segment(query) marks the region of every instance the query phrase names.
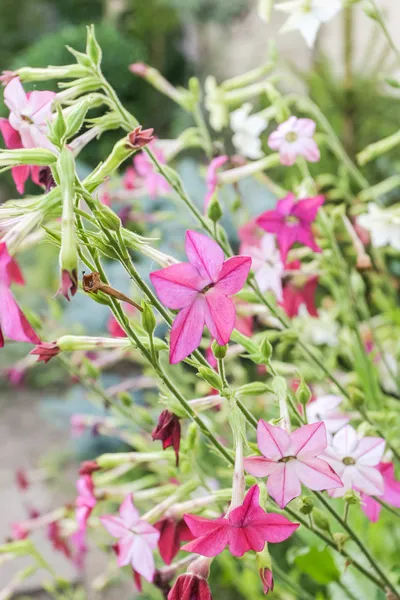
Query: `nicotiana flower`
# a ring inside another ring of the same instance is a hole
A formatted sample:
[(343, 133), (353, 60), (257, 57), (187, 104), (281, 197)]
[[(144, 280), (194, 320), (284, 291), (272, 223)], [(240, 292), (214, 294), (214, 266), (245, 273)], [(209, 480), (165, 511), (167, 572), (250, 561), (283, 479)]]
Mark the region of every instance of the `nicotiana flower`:
[(40, 344), (40, 339), (19, 307), (15, 300), (10, 288), (11, 284), (14, 282), (20, 285), (24, 285), (24, 280), (21, 272), (15, 260), (9, 254), (5, 243), (0, 241), (0, 348), (4, 346), (4, 336), (16, 341), (20, 341), (35, 344)]
[(342, 483), (339, 477), (326, 461), (320, 457), (327, 446), (326, 429), (324, 423), (320, 422), (302, 426), (290, 434), (283, 429), (269, 424), (265, 420), (260, 420), (257, 429), (257, 443), (262, 456), (253, 456), (245, 458), (244, 465), (246, 470), (255, 477), (267, 477), (267, 491), (282, 509), (293, 499), (301, 495), (301, 483), (313, 490), (321, 490), (342, 487)]
[[(170, 193), (170, 187), (168, 183), (162, 175), (158, 173), (155, 167), (146, 153), (142, 152), (136, 154), (133, 160), (133, 164), (136, 172), (151, 198), (155, 198), (160, 195)], [(148, 146), (153, 152), (160, 163), (165, 165), (166, 161), (163, 152), (154, 145), (154, 143), (150, 143)]]
[(89, 475), (82, 475), (77, 481), (76, 488), (77, 486), (78, 495), (76, 501), (76, 518), (79, 530), (86, 530), (88, 520), (91, 513), (96, 505), (97, 500), (94, 494), (94, 486), (92, 477)]
[(261, 132), (266, 129), (268, 122), (261, 116), (256, 114), (250, 115), (252, 108), (251, 103), (245, 103), (241, 107), (230, 114), (230, 126), (234, 134), (232, 140), (234, 146), (239, 153), (251, 159), (257, 159), (263, 156), (260, 137)]
[(245, 283), (251, 266), (251, 258), (246, 256), (236, 256), (224, 261), (224, 253), (217, 243), (205, 235), (189, 230), (186, 234), (185, 247), (189, 262), (179, 263), (151, 273), (150, 277), (159, 298), (170, 309), (180, 309), (171, 329), (170, 352), (170, 364), (176, 364), (191, 354), (200, 345), (204, 324), (208, 327), (212, 336), (220, 346), (228, 343), (235, 324), (236, 313), (234, 305), (230, 297), (240, 291)]
[(372, 245), (376, 247), (383, 247), (387, 245), (400, 252), (400, 208), (394, 209), (382, 208), (373, 203), (368, 203), (368, 213), (357, 216), (357, 225), (370, 232)]
[(304, 276), (293, 276), (283, 288), (283, 298), (282, 305), (287, 315), (291, 318), (295, 317), (301, 313), (301, 308), (305, 307), (309, 315), (313, 317), (317, 317), (318, 313), (315, 302), (315, 296), (318, 283), (318, 277), (314, 276), (308, 278)]
[[(318, 319), (312, 318), (307, 309), (306, 303), (300, 305), (298, 312), (301, 322), (300, 328), (306, 339), (316, 345), (326, 345), (332, 347), (338, 346), (338, 340), (339, 326), (333, 315), (329, 312), (321, 309), (318, 314)], [(313, 313), (315, 307), (313, 301)], [(313, 279), (318, 280), (315, 276)]]
[(280, 152), (280, 163), (286, 166), (290, 166), (294, 164), (298, 156), (303, 156), (308, 162), (318, 162), (320, 159), (320, 151), (313, 137), (315, 132), (316, 125), (314, 121), (310, 119), (291, 116), (288, 120), (280, 124), (276, 130), (269, 136), (268, 141), (269, 148)]
[(276, 247), (273, 234), (264, 234), (257, 245), (252, 245), (242, 244), (240, 248), (240, 252), (251, 257), (252, 261), (252, 268), (255, 274), (255, 278), (259, 287), (262, 292), (269, 290), (273, 292), (278, 301), (282, 301), (282, 279), (284, 268), (279, 252)]
[(200, 576), (190, 573), (186, 573), (179, 576), (168, 595), (168, 600), (212, 600), (211, 591), (207, 580)]
[[(382, 462), (377, 465), (377, 468), (382, 475), (384, 484), (384, 491), (381, 497), (382, 500), (396, 508), (400, 508), (400, 481), (395, 479), (394, 466), (393, 462)], [(375, 499), (362, 492), (362, 501), (361, 508), (371, 522), (375, 522), (378, 521), (382, 507)]]
[(155, 571), (155, 565), (152, 551), (157, 548), (157, 543), (160, 536), (160, 532), (147, 522), (141, 519), (138, 512), (133, 503), (132, 495), (127, 495), (120, 507), (119, 517), (112, 515), (107, 515), (100, 517), (101, 522), (108, 532), (114, 537), (118, 539), (118, 550), (117, 554), (118, 558), (118, 566), (122, 567), (131, 564), (132, 568), (148, 581), (152, 583)]
[(161, 533), (158, 542), (158, 546), (161, 557), (167, 565), (170, 565), (180, 549), (182, 541), (189, 541), (193, 540), (193, 536), (190, 531), (187, 525), (183, 519), (177, 519), (170, 517), (165, 517), (155, 524), (155, 528)]
[(4, 89), (4, 102), (10, 111), (9, 120), (11, 127), (19, 133), (24, 148), (30, 148), (41, 147), (53, 150), (54, 146), (46, 136), (47, 126), (46, 121), (51, 118), (51, 108), (55, 93), (47, 91), (36, 91), (26, 94), (18, 77), (14, 77)]
[(309, 247), (315, 252), (321, 252), (321, 250), (315, 241), (312, 231), (312, 224), (315, 220), (319, 209), (324, 202), (324, 197), (321, 195), (296, 201), (294, 194), (289, 193), (286, 197), (278, 201), (276, 208), (265, 212), (257, 218), (257, 225), (268, 232), (276, 234), (278, 243), (281, 253), (282, 261), (285, 261), (290, 248), (297, 242)]
[(324, 395), (311, 400), (306, 406), (306, 410), (308, 423), (323, 422), (325, 425), (328, 433), (333, 434), (337, 432), (349, 422), (349, 417), (338, 409), (343, 400), (342, 396), (328, 395)]
[(185, 551), (197, 553), (207, 557), (213, 557), (219, 554), (228, 546), (231, 553), (235, 556), (240, 557), (250, 550), (260, 552), (264, 549), (265, 543), (278, 543), (287, 539), (298, 528), (299, 524), (290, 522), (286, 517), (273, 513), (266, 513), (259, 504), (259, 487), (255, 484), (247, 493), (242, 505), (234, 509), (225, 517), (218, 518), (213, 520), (193, 515), (184, 515), (185, 520), (191, 532), (196, 539), (182, 547)]
[(206, 212), (211, 199), (215, 192), (217, 187), (218, 181), (217, 176), (217, 172), (228, 160), (228, 156), (222, 155), (213, 159), (210, 163), (207, 170), (206, 181), (207, 191), (204, 202), (204, 211)]
[(289, 14), (289, 17), (281, 29), (281, 32), (290, 32), (295, 30), (299, 31), (305, 40), (309, 48), (313, 48), (321, 24), (325, 23), (335, 16), (342, 8), (342, 4), (341, 0), (291, 0), (275, 4), (276, 9)]
[(162, 445), (164, 450), (169, 447), (173, 447), (176, 457), (176, 464), (178, 467), (179, 461), (179, 454), (181, 434), (181, 428), (179, 418), (168, 410), (164, 410), (160, 415), (156, 426), (152, 433), (152, 439), (162, 441)]
[[(24, 194), (25, 184), (30, 175), (32, 180), (35, 184), (40, 185), (40, 174), (41, 168), (37, 166), (25, 165), (20, 165), (12, 168), (11, 173), (17, 190), (20, 194)], [(4, 118), (0, 118), (0, 131), (3, 137), (5, 145), (9, 149), (18, 149), (23, 148), (22, 141), (19, 132), (12, 128), (8, 120)]]
[(331, 445), (323, 452), (323, 457), (339, 475), (343, 483), (343, 487), (336, 489), (329, 490), (329, 494), (333, 497), (341, 497), (349, 490), (354, 489), (375, 496), (381, 496), (384, 491), (384, 484), (382, 475), (377, 467), (383, 455), (385, 447), (385, 439), (377, 437), (370, 437), (358, 438), (357, 433), (351, 425), (346, 425), (335, 434)]

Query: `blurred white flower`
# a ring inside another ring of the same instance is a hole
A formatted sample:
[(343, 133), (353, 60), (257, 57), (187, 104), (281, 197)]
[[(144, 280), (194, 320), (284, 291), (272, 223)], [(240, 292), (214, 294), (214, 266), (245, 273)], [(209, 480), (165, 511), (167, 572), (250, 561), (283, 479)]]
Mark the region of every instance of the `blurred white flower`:
[(300, 318), (302, 322), (300, 326), (303, 333), (307, 340), (318, 346), (325, 345), (332, 347), (337, 346), (338, 340), (339, 326), (331, 313), (322, 309), (319, 309), (317, 318), (310, 316), (305, 305), (303, 303), (299, 309), (298, 317)]
[(326, 395), (324, 396), (320, 396), (307, 404), (306, 409), (308, 423), (313, 423), (323, 421), (329, 434), (334, 434), (350, 421), (349, 416), (339, 411), (338, 409), (343, 399), (339, 396), (333, 395)]
[(245, 103), (238, 109), (232, 112), (230, 116), (230, 126), (234, 133), (232, 140), (233, 144), (239, 153), (251, 159), (257, 159), (262, 157), (260, 134), (268, 126), (268, 121), (258, 114), (250, 115), (252, 108), (251, 103)]
[(357, 217), (357, 223), (358, 225), (370, 232), (371, 236), (372, 245), (376, 247), (382, 247), (388, 245), (396, 250), (400, 251), (400, 211), (398, 207), (397, 210), (381, 208), (373, 203), (369, 203), (368, 208), (368, 212)]
[(258, 245), (241, 244), (240, 253), (252, 257), (252, 268), (255, 274), (255, 278), (259, 287), (261, 292), (269, 290), (274, 293), (278, 301), (282, 301), (282, 278), (284, 270), (284, 266), (281, 260), (280, 253), (275, 244), (275, 236), (272, 234), (265, 234), (260, 240)]
[(291, 0), (279, 3), (275, 7), (276, 9), (289, 14), (289, 17), (283, 26), (280, 32), (288, 32), (297, 30), (301, 33), (310, 49), (314, 46), (318, 31), (322, 23), (326, 23), (342, 9), (342, 0)]

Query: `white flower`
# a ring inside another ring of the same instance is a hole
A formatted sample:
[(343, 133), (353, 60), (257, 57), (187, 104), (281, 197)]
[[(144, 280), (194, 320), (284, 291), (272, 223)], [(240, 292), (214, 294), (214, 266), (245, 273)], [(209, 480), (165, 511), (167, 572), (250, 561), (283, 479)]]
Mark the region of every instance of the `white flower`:
[(323, 421), (326, 427), (327, 433), (333, 434), (340, 430), (343, 426), (347, 424), (349, 420), (348, 416), (338, 410), (338, 408), (342, 401), (342, 397), (333, 395), (318, 396), (319, 397), (307, 404), (306, 410), (308, 423), (313, 423)]
[(328, 312), (322, 309), (318, 310), (318, 318), (313, 318), (308, 312), (304, 303), (299, 308), (298, 316), (302, 321), (300, 327), (305, 337), (312, 343), (319, 346), (326, 345), (332, 347), (338, 346), (338, 337), (339, 327), (332, 315)]
[(371, 233), (371, 237), (372, 245), (376, 247), (382, 247), (388, 245), (396, 250), (400, 251), (400, 212), (398, 208), (396, 210), (390, 209), (384, 209), (379, 207), (373, 203), (369, 203), (368, 208), (368, 213), (360, 215), (357, 219), (357, 224)]
[(277, 4), (275, 8), (290, 15), (280, 31), (285, 32), (289, 32), (294, 30), (298, 30), (304, 38), (308, 46), (312, 48), (315, 42), (318, 31), (322, 23), (327, 22), (339, 12), (342, 8), (342, 4), (341, 0), (291, 0)]
[(232, 140), (233, 144), (239, 153), (251, 159), (257, 159), (262, 157), (260, 134), (266, 128), (268, 124), (267, 120), (256, 114), (250, 115), (253, 106), (249, 103), (244, 103), (242, 107), (232, 112), (230, 116), (230, 126), (234, 133)]
[(218, 86), (216, 80), (213, 76), (208, 76), (205, 81), (205, 106), (210, 114), (210, 124), (215, 131), (220, 131), (228, 125), (228, 110), (223, 91)]
[(255, 274), (255, 278), (262, 293), (269, 290), (274, 293), (278, 301), (282, 301), (282, 278), (284, 271), (284, 266), (281, 260), (280, 253), (275, 244), (275, 236), (272, 234), (265, 234), (260, 240), (259, 245), (253, 245), (241, 244), (241, 253), (252, 258), (252, 268)]

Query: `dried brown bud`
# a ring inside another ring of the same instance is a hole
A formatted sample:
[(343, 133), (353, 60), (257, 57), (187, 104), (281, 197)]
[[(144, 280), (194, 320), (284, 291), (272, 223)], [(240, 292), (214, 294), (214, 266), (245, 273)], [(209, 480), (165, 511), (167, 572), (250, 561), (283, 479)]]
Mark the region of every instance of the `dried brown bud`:
[(145, 129), (147, 130), (142, 130), (142, 126), (138, 126), (130, 133), (128, 135), (129, 146), (135, 149), (139, 149), (145, 146), (151, 142), (154, 138), (153, 134), (154, 130), (153, 128)]

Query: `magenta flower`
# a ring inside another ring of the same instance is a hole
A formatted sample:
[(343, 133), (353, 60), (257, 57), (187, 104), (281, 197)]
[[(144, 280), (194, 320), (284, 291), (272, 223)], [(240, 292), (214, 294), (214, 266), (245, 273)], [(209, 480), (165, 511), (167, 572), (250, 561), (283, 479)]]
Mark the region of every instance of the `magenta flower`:
[(162, 441), (162, 445), (164, 450), (171, 446), (174, 449), (176, 458), (176, 466), (179, 466), (179, 454), (181, 435), (180, 419), (173, 413), (166, 409), (162, 411), (159, 417), (158, 422), (152, 433), (152, 437), (153, 441), (157, 440)]
[(134, 167), (133, 168), (132, 166), (127, 168), (123, 177), (123, 186), (125, 190), (134, 190), (137, 185), (137, 173)]
[(344, 485), (339, 489), (328, 490), (331, 497), (342, 497), (348, 490), (355, 489), (368, 495), (381, 496), (384, 492), (384, 482), (382, 474), (377, 468), (382, 458), (385, 447), (385, 439), (377, 437), (366, 437), (359, 439), (355, 430), (351, 425), (346, 425), (333, 437), (332, 444), (325, 450), (323, 457), (339, 475)]
[(264, 594), (267, 595), (271, 590), (271, 593), (274, 589), (274, 580), (272, 571), (268, 568), (261, 568), (260, 570), (259, 568), (259, 573), (261, 581), (262, 581)]
[(45, 134), (47, 130), (47, 120), (51, 119), (51, 108), (55, 93), (47, 91), (36, 91), (26, 94), (18, 77), (14, 77), (4, 89), (4, 102), (10, 111), (9, 120), (11, 127), (19, 133), (24, 148), (31, 148), (40, 147), (52, 150), (55, 148)]
[(222, 167), (228, 160), (228, 156), (223, 155), (215, 158), (211, 161), (209, 165), (207, 170), (206, 181), (207, 192), (205, 197), (204, 206), (204, 211), (206, 214), (207, 209), (212, 197), (216, 190), (218, 182), (217, 175), (218, 169)]
[(281, 165), (290, 166), (294, 164), (298, 156), (303, 156), (308, 162), (318, 162), (320, 159), (320, 151), (313, 137), (315, 132), (316, 126), (315, 122), (310, 119), (291, 116), (288, 120), (278, 126), (278, 128), (269, 136), (268, 143), (269, 147), (273, 150), (279, 151)]
[(256, 477), (264, 477), (268, 476), (267, 487), (268, 492), (281, 508), (285, 507), (290, 501), (301, 494), (301, 483), (313, 490), (321, 490), (342, 487), (341, 480), (327, 462), (319, 457), (327, 447), (326, 430), (325, 425), (321, 422), (303, 426), (290, 434), (283, 429), (269, 424), (265, 420), (260, 420), (257, 429), (257, 439), (258, 447), (263, 456), (253, 456), (245, 458), (244, 463), (245, 469), (252, 475)]
[(133, 503), (132, 495), (127, 495), (120, 507), (119, 513), (120, 517), (112, 515), (106, 515), (100, 518), (103, 525), (110, 534), (119, 540), (117, 546), (118, 566), (122, 567), (131, 564), (132, 568), (136, 571), (148, 581), (152, 583), (155, 571), (155, 565), (152, 550), (156, 549), (160, 535), (159, 531), (145, 521), (140, 519), (139, 514)]
[(191, 532), (195, 536), (195, 540), (185, 545), (182, 549), (208, 557), (213, 557), (221, 553), (228, 544), (231, 554), (240, 557), (250, 550), (260, 552), (264, 549), (265, 543), (276, 543), (284, 541), (298, 528), (299, 524), (290, 522), (286, 517), (273, 513), (266, 513), (259, 505), (259, 487), (255, 484), (247, 493), (242, 505), (232, 510), (227, 517), (220, 518), (213, 520), (198, 516), (187, 514), (184, 518)]
[(180, 520), (170, 517), (165, 517), (155, 524), (155, 528), (161, 533), (158, 542), (158, 548), (163, 561), (169, 566), (179, 551), (182, 541), (189, 541), (193, 540), (193, 536), (184, 520), (180, 519)]
[[(318, 313), (316, 306), (315, 299), (316, 292), (318, 285), (318, 277), (316, 276), (307, 277), (303, 275), (293, 274), (290, 278), (289, 282), (283, 287), (283, 298), (282, 305), (287, 315), (291, 318), (299, 314), (299, 309), (304, 304), (310, 316), (317, 317)], [(300, 269), (300, 261), (294, 261), (286, 266), (289, 270)]]
[(10, 289), (12, 282), (23, 285), (24, 281), (22, 274), (16, 262), (8, 253), (5, 242), (0, 242), (0, 348), (4, 346), (4, 335), (9, 338), (14, 340), (36, 344), (40, 343), (40, 339), (17, 304)]
[[(12, 167), (11, 172), (17, 190), (20, 194), (24, 194), (25, 183), (30, 175), (32, 180), (35, 184), (40, 185), (40, 172), (41, 168), (37, 166), (23, 165)], [(12, 128), (8, 120), (4, 118), (0, 118), (0, 131), (3, 137), (5, 145), (9, 149), (18, 149), (23, 148), (23, 146), (19, 132)]]
[(211, 591), (207, 580), (200, 576), (190, 573), (186, 573), (179, 576), (168, 595), (168, 600), (212, 600)]
[[(384, 491), (381, 499), (392, 506), (400, 509), (400, 481), (395, 479), (394, 466), (392, 462), (382, 462), (377, 465), (377, 468), (382, 475), (384, 484)], [(361, 508), (371, 522), (377, 522), (379, 518), (382, 506), (373, 498), (362, 492), (361, 496), (363, 501)]]
[(172, 326), (170, 344), (170, 363), (175, 364), (186, 358), (200, 345), (204, 324), (208, 327), (212, 337), (222, 346), (228, 343), (235, 324), (236, 310), (230, 296), (240, 291), (244, 285), (251, 266), (251, 257), (236, 256), (224, 261), (224, 253), (218, 244), (205, 235), (192, 231), (187, 231), (185, 245), (189, 263), (179, 263), (151, 273), (150, 277), (159, 298), (170, 309), (181, 309)]
[[(142, 152), (135, 155), (133, 162), (137, 175), (140, 177), (144, 186), (147, 190), (149, 195), (153, 199), (160, 195), (168, 193), (171, 191), (168, 183), (161, 174), (157, 172), (155, 167), (148, 156)], [(158, 160), (162, 164), (167, 164), (163, 153), (160, 149), (155, 148), (154, 144), (149, 144), (149, 147), (153, 152)]]
[(78, 495), (76, 501), (76, 518), (79, 530), (86, 530), (88, 520), (93, 509), (96, 505), (97, 500), (94, 494), (94, 486), (92, 478), (90, 475), (82, 475), (77, 481), (76, 488), (77, 486)]
[(257, 218), (257, 224), (263, 229), (268, 232), (276, 234), (278, 243), (281, 253), (282, 261), (285, 262), (288, 253), (291, 247), (297, 242), (309, 247), (315, 252), (321, 252), (321, 250), (315, 241), (311, 227), (316, 218), (319, 208), (324, 202), (324, 197), (320, 195), (311, 198), (307, 198), (296, 201), (294, 194), (289, 193), (286, 197), (278, 201), (275, 209), (267, 211)]

